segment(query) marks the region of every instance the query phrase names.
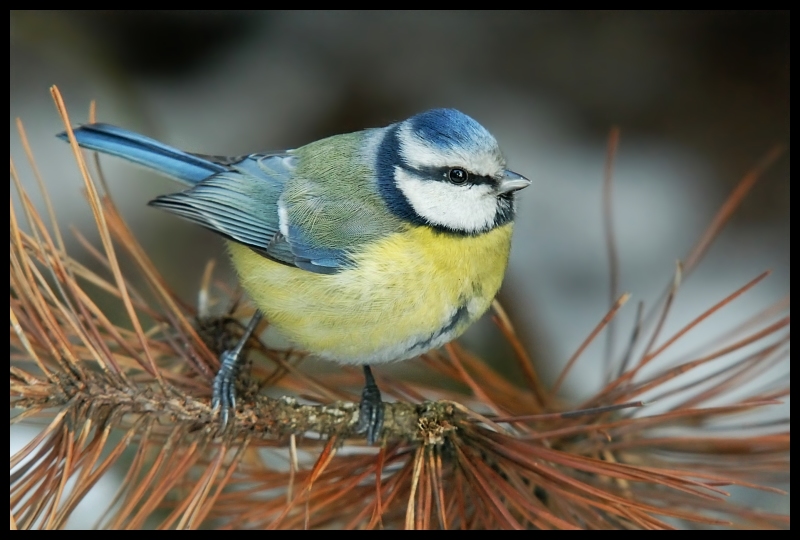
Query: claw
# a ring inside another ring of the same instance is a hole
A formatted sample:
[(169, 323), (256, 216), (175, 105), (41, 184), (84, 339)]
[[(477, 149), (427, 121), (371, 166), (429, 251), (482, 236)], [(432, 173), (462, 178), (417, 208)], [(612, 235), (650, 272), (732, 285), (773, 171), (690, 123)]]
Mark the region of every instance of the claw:
[(225, 429), (228, 423), (231, 411), (236, 411), (236, 390), (235, 385), (244, 356), (243, 352), (247, 341), (253, 333), (262, 316), (261, 311), (256, 311), (241, 338), (233, 350), (223, 352), (220, 356), (220, 369), (214, 380), (213, 387), (213, 393), (211, 403), (212, 409), (220, 410), (221, 431)]
[(363, 367), (366, 381), (362, 394), (359, 410), (359, 419), (356, 429), (356, 433), (365, 433), (369, 445), (374, 445), (377, 440), (380, 436), (384, 425), (384, 404), (382, 403), (380, 391), (372, 375), (370, 367), (366, 365)]
[(221, 367), (215, 378), (213, 386), (212, 409), (220, 409), (221, 421), (221, 426), (224, 431), (227, 424), (231, 410), (235, 410), (236, 404), (236, 395), (235, 383), (237, 379), (241, 362), (240, 355), (236, 355), (236, 348), (232, 351), (226, 351), (221, 354)]

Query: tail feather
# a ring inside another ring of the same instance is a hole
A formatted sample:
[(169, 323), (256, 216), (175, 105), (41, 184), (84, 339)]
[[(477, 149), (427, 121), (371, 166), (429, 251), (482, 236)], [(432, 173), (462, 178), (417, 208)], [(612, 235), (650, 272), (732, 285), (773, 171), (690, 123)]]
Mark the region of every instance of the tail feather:
[[(73, 131), (80, 147), (123, 158), (189, 184), (195, 184), (208, 177), (227, 170), (227, 167), (174, 148), (147, 137), (109, 124), (97, 123), (80, 126)], [(68, 140), (67, 132), (56, 135), (63, 140)]]

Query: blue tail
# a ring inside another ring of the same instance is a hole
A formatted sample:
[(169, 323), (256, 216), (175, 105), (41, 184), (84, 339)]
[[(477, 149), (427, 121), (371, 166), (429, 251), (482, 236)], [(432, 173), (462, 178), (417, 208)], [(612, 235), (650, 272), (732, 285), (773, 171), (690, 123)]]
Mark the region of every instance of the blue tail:
[[(81, 126), (73, 131), (80, 147), (123, 158), (151, 169), (188, 184), (195, 184), (212, 175), (229, 170), (224, 166), (182, 151), (136, 133), (109, 124), (96, 123)], [(56, 135), (63, 140), (68, 141), (66, 131)]]

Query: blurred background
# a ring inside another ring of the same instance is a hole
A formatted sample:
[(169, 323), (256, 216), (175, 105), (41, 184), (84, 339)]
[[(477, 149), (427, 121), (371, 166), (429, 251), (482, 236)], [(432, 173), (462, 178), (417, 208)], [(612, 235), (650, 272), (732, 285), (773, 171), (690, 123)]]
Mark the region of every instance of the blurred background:
[[(63, 224), (73, 224), (90, 236), (94, 225), (79, 193), (80, 181), (69, 148), (52, 136), (62, 129), (47, 88), (58, 84), (75, 123), (86, 122), (89, 100), (97, 100), (99, 119), (133, 129), (190, 151), (232, 155), (294, 147), (325, 136), (393, 122), (432, 107), (458, 107), (494, 132), (511, 166), (535, 182), (519, 196), (519, 214), (509, 272), (500, 298), (550, 380), (609, 306), (609, 272), (602, 227), (602, 183), (607, 133), (616, 124), (623, 133), (616, 163), (613, 213), (621, 263), (620, 290), (633, 293), (634, 301), (621, 313), (620, 328), (635, 314), (635, 301), (653, 302), (736, 182), (775, 144), (789, 144), (789, 12), (181, 12), (97, 12), (11, 12), (11, 156), (26, 170), (13, 119), (22, 117)], [(743, 302), (769, 303), (789, 292), (789, 155), (767, 172), (679, 297), (673, 319), (678, 327), (768, 267), (776, 272)], [(176, 189), (175, 184), (109, 157), (102, 162), (114, 196), (142, 242), (182, 295), (192, 300), (208, 257), (224, 260), (221, 241), (213, 235), (144, 205), (153, 196)], [(466, 335), (469, 345), (490, 356), (502, 350), (489, 323)], [(591, 388), (597, 386), (590, 355), (581, 370)], [(564, 389), (568, 392), (580, 381), (575, 376)]]
[[(233, 155), (295, 147), (328, 135), (387, 124), (432, 107), (456, 107), (479, 121), (497, 137), (511, 168), (534, 180), (521, 195), (510, 266), (500, 298), (549, 382), (609, 308), (609, 269), (602, 229), (602, 184), (608, 129), (619, 125), (622, 135), (614, 176), (613, 216), (621, 264), (620, 289), (634, 295), (620, 314), (617, 335), (628, 337), (638, 301), (652, 306), (674, 274), (675, 261), (686, 256), (738, 180), (776, 144), (789, 145), (789, 12), (170, 12), (10, 12), (10, 109), (11, 155), (33, 192), (35, 187), (16, 133), (15, 117), (22, 119), (63, 225), (75, 225), (92, 239), (93, 221), (80, 194), (81, 182), (69, 148), (52, 136), (63, 129), (47, 88), (58, 84), (74, 123), (86, 122), (90, 100), (97, 100), (99, 118), (195, 152)], [(663, 335), (676, 330), (767, 268), (775, 271), (766, 281), (681, 340), (673, 351), (690, 350), (789, 293), (789, 153), (761, 179), (700, 267), (682, 287)], [(145, 205), (154, 196), (177, 189), (175, 184), (109, 157), (102, 163), (117, 203), (160, 269), (184, 298), (193, 302), (206, 260), (213, 256), (223, 261), (220, 276), (229, 271), (219, 238)], [(562, 393), (579, 397), (601, 386), (603, 339), (590, 347)], [(499, 334), (487, 319), (466, 334), (467, 345), (514, 372)]]

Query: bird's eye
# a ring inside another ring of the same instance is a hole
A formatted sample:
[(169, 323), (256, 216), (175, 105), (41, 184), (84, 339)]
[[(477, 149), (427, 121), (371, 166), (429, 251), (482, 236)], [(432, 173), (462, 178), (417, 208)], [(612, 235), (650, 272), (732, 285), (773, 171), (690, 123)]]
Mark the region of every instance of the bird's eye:
[(469, 178), (469, 173), (463, 169), (459, 168), (454, 168), (449, 170), (448, 177), (449, 181), (455, 184), (462, 184), (466, 182)]

